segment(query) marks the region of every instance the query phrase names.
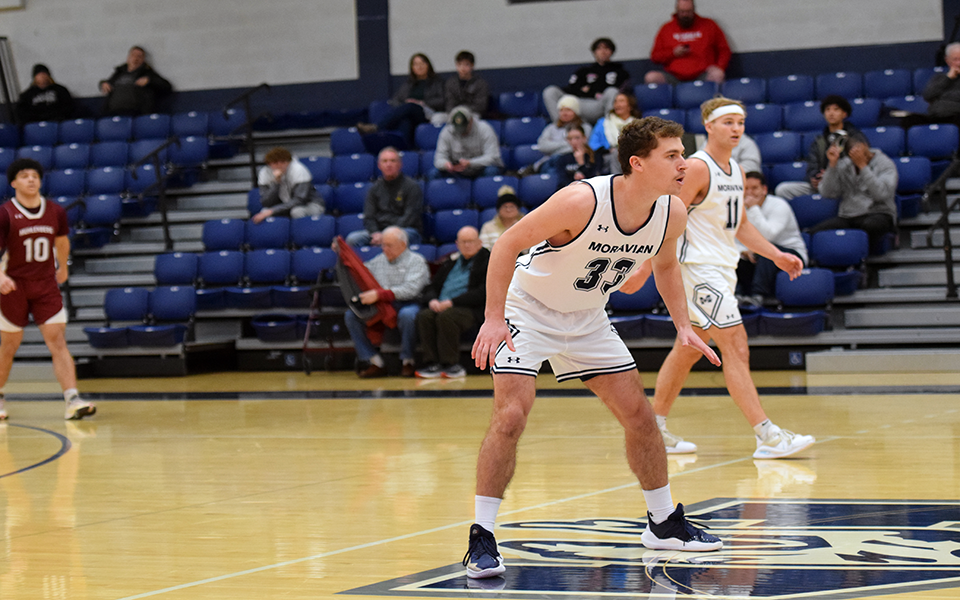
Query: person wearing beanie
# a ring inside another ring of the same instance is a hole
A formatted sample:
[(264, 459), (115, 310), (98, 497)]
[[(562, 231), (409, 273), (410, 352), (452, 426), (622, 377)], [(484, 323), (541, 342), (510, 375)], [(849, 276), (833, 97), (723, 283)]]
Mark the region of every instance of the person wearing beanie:
[(427, 177), (431, 179), (453, 177), (475, 178), (479, 176), (491, 176), (500, 174), (503, 165), (498, 138), (492, 127), (472, 112), (469, 107), (462, 105), (454, 108), (450, 113), (447, 124), (439, 134), (434, 160), (434, 168)]
[(570, 76), (567, 85), (563, 87), (552, 85), (543, 90), (542, 97), (552, 122), (557, 122), (559, 115), (558, 100), (565, 95), (571, 95), (580, 99), (580, 109), (578, 113), (584, 121), (593, 124), (605, 114), (611, 111), (616, 94), (621, 90), (628, 88), (630, 76), (621, 63), (610, 61), (617, 47), (612, 40), (604, 37), (596, 39), (590, 46), (596, 62), (580, 68)]
[(561, 155), (570, 153), (572, 149), (567, 141), (567, 133), (571, 127), (581, 127), (586, 133), (588, 140), (592, 130), (591, 126), (583, 121), (580, 115), (581, 109), (581, 101), (575, 96), (569, 94), (560, 97), (556, 104), (558, 116), (556, 120), (548, 124), (541, 133), (534, 148), (545, 156), (536, 162), (532, 171), (537, 172), (552, 172), (558, 159)]
[(43, 121), (59, 121), (72, 118), (74, 113), (74, 101), (69, 91), (63, 86), (54, 82), (49, 69), (46, 65), (38, 63), (33, 66), (31, 84), (20, 96), (17, 102), (17, 118), (21, 124)]
[(522, 217), (522, 204), (513, 187), (505, 184), (499, 189), (496, 205), (497, 212), (493, 219), (483, 223), (480, 233), (480, 239), (484, 248), (491, 249), (498, 238), (508, 229), (519, 221)]

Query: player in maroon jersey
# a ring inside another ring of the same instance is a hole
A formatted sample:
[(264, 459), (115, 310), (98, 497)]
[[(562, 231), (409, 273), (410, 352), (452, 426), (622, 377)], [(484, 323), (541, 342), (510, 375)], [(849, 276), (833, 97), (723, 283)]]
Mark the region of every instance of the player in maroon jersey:
[(7, 177), (16, 194), (14, 199), (0, 206), (0, 250), (3, 254), (0, 264), (0, 421), (7, 418), (4, 403), (4, 390), (16, 352), (22, 340), (23, 330), (31, 313), (51, 353), (55, 375), (62, 388), (66, 404), (65, 419), (72, 420), (95, 414), (95, 405), (80, 398), (76, 386), (75, 364), (66, 344), (65, 334), (67, 318), (59, 288), (68, 278), (69, 231), (66, 213), (58, 204), (46, 200), (40, 193), (43, 169), (37, 161), (30, 159), (17, 159), (8, 167)]

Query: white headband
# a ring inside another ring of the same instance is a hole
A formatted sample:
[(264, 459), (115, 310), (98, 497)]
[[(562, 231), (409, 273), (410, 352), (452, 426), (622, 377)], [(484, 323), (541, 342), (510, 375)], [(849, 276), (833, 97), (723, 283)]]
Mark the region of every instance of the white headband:
[(708, 123), (713, 121), (722, 116), (730, 114), (738, 114), (745, 117), (745, 111), (739, 106), (734, 104), (729, 105), (725, 105), (718, 108), (711, 112), (709, 116), (705, 119), (704, 123)]

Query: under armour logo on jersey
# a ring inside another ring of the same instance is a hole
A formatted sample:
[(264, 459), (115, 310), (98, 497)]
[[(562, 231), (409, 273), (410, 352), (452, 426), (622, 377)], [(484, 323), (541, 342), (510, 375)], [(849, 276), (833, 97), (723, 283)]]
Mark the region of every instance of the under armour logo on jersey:
[(607, 232), (609, 228), (609, 226), (602, 225), (598, 225), (598, 227), (597, 231)]
[(518, 357), (513, 357), (510, 356), (506, 357), (506, 362), (509, 363), (515, 363), (519, 364), (520, 362), (520, 358)]

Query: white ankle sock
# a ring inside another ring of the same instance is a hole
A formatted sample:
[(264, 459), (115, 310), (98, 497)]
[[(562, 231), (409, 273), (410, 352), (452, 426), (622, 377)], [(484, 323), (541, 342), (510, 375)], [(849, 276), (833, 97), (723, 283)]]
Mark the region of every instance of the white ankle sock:
[(503, 499), (499, 498), (475, 495), (475, 522), (491, 533), (494, 531), (496, 517), (502, 500)]
[(75, 396), (79, 396), (77, 388), (71, 388), (63, 391), (63, 396), (66, 402), (69, 402), (71, 398)]
[(650, 513), (654, 523), (660, 523), (667, 519), (675, 510), (675, 506), (673, 502), (669, 482), (666, 486), (653, 490), (642, 490), (646, 502), (647, 508)]
[(753, 427), (755, 433), (761, 440), (765, 440), (770, 435), (773, 424), (769, 419), (765, 419), (764, 421), (758, 424)]
[(372, 356), (369, 362), (377, 367), (384, 368), (385, 364), (383, 358), (379, 354)]
[(666, 427), (666, 422), (667, 416), (655, 415), (656, 421), (659, 429), (665, 429)]

